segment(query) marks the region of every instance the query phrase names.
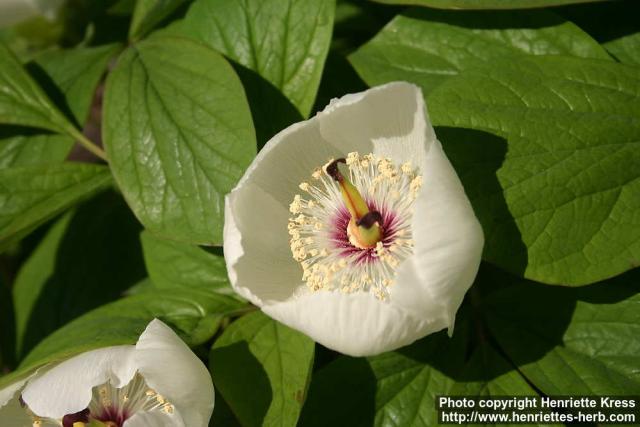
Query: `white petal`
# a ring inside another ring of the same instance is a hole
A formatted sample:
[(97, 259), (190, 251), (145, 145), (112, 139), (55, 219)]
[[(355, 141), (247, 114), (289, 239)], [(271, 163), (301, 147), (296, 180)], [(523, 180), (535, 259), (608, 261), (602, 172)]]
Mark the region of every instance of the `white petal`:
[(39, 11), (31, 1), (25, 0), (2, 0), (0, 3), (0, 28), (10, 26), (37, 15)]
[(78, 412), (87, 408), (92, 397), (92, 388), (110, 381), (113, 386), (119, 388), (127, 384), (133, 377), (136, 371), (133, 361), (134, 346), (114, 346), (83, 353), (61, 363), (29, 382), (25, 388), (22, 395), (23, 399), (33, 412), (42, 417), (61, 418), (65, 415)]
[(145, 412), (138, 412), (132, 417), (124, 422), (123, 427), (184, 427), (185, 425), (180, 416), (176, 414), (169, 416), (161, 413), (153, 412), (155, 413)]
[[(439, 317), (451, 329), (455, 320), (455, 314), (466, 292), (474, 280), (480, 263), (484, 239), (482, 229), (475, 215), (458, 177), (443, 151), (440, 142), (436, 141), (430, 148), (423, 166), (423, 184), (418, 197), (414, 203), (412, 226), (414, 245), (413, 255), (400, 266), (397, 272), (397, 283), (391, 291), (391, 303), (428, 319)], [(439, 308), (433, 307), (436, 302)]]
[(317, 117), (288, 127), (272, 138), (259, 153), (234, 190), (227, 196), (225, 205), (224, 246), (225, 258), (231, 283), (239, 294), (260, 306), (266, 301), (281, 301), (291, 296), (296, 287), (301, 284), (301, 268), (292, 258), (288, 242), (287, 223), (290, 215), (288, 208), (295, 194), (300, 194), (299, 183), (310, 180), (313, 170), (324, 164), (329, 158), (343, 156), (347, 154), (331, 146), (320, 136)]
[(364, 356), (373, 355), (392, 350), (411, 343), (421, 337), (446, 327), (441, 319), (432, 319), (428, 316), (415, 316), (391, 304), (377, 299), (370, 293), (361, 292), (349, 294), (343, 294), (339, 292), (309, 292), (282, 303), (264, 305), (263, 312), (289, 326), (302, 332), (324, 346), (351, 356)]
[(17, 427), (31, 427), (32, 423), (32, 420), (20, 403), (19, 400), (20, 392), (26, 382), (36, 374), (34, 373), (30, 375), (25, 375), (0, 391), (0, 419), (3, 423), (2, 425)]
[(331, 145), (321, 136), (317, 116), (309, 120), (297, 123), (287, 128), (276, 135), (263, 147), (245, 173), (233, 192), (240, 191), (248, 183), (253, 184), (261, 189), (284, 207), (288, 207), (293, 198), (293, 195), (300, 192), (298, 185), (303, 181), (308, 181), (314, 169), (326, 163), (329, 158), (342, 156), (346, 153)]
[(56, 18), (61, 7), (65, 2), (65, 0), (35, 0), (35, 4), (39, 11), (43, 16), (49, 20), (53, 20)]
[(428, 118), (420, 88), (405, 82), (394, 82), (335, 100), (318, 115), (320, 122), (320, 133), (328, 142), (346, 152), (356, 151), (362, 154), (373, 153), (383, 157), (390, 157), (397, 165), (410, 161), (414, 164), (419, 164), (423, 161), (426, 150), (437, 139)]
[(15, 397), (4, 404), (6, 405), (0, 408), (0, 425), (10, 427), (32, 427), (32, 419), (18, 401), (18, 396)]
[(136, 366), (148, 385), (168, 400), (183, 417), (185, 425), (192, 427), (206, 427), (212, 414), (214, 403), (214, 390), (210, 375), (206, 367), (180, 338), (166, 325), (155, 318), (147, 327), (136, 344), (134, 356)]
[(231, 284), (238, 293), (257, 305), (262, 305), (266, 301), (281, 301), (290, 297), (295, 289), (301, 282), (301, 268), (293, 259), (289, 248), (287, 226), (289, 215), (288, 210), (255, 185), (248, 182), (242, 189), (227, 196), (225, 206), (224, 247), (225, 259)]
[(17, 379), (12, 383), (4, 388), (0, 390), (0, 408), (7, 404), (11, 399), (13, 399), (17, 392), (22, 389), (25, 383), (36, 374), (34, 373), (30, 375), (25, 375)]

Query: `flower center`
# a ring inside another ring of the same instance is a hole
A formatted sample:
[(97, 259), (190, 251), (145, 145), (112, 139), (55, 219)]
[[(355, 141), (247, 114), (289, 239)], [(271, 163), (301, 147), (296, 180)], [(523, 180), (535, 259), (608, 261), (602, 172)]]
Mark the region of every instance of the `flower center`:
[[(395, 269), (413, 250), (411, 227), (412, 206), (423, 181), (409, 162), (397, 167), (391, 160), (368, 154), (362, 157), (357, 153), (349, 153), (346, 159), (331, 160), (322, 168), (317, 168), (312, 175), (312, 183), (304, 182), (299, 185), (306, 195), (296, 195), (290, 206), (290, 212), (294, 215), (289, 221), (290, 246), (294, 259), (302, 265), (303, 279), (312, 291), (340, 289), (345, 294), (361, 290), (372, 291), (377, 298), (386, 300), (389, 296), (388, 288), (394, 283)], [(338, 167), (345, 163), (349, 174), (343, 174)]]
[(167, 415), (172, 415), (175, 410), (172, 404), (159, 394), (147, 386), (145, 380), (140, 374), (136, 374), (128, 384), (121, 388), (114, 388), (110, 382), (94, 387), (92, 399), (87, 408), (77, 413), (65, 415), (61, 420), (56, 420), (39, 417), (31, 412), (27, 406), (23, 405), (33, 418), (33, 427), (39, 427), (51, 423), (65, 427), (122, 427), (125, 421), (138, 412), (161, 412)]

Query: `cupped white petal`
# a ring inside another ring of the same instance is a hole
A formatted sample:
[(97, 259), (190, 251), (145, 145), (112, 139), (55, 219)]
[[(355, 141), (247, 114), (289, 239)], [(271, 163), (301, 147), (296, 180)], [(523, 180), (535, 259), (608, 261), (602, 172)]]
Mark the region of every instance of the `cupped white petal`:
[(295, 289), (301, 282), (300, 267), (292, 258), (288, 242), (287, 224), (289, 216), (288, 210), (269, 195), (252, 183), (247, 183), (241, 190), (227, 195), (225, 205), (224, 246), (225, 258), (231, 283), (239, 294), (257, 305), (263, 305), (265, 301), (281, 301), (290, 297)]
[(31, 418), (24, 409), (19, 401), (20, 392), (29, 379), (33, 378), (37, 373), (31, 373), (33, 374), (23, 376), (17, 379), (11, 384), (0, 390), (0, 420), (8, 426), (27, 426), (31, 425)]
[(154, 412), (139, 412), (124, 422), (123, 427), (186, 427), (182, 419), (179, 415), (168, 416), (165, 414)]
[(33, 412), (44, 418), (61, 418), (65, 415), (79, 412), (87, 408), (92, 398), (92, 388), (110, 381), (114, 387), (119, 388), (127, 384), (135, 375), (136, 369), (133, 359), (134, 346), (115, 346), (86, 352), (60, 363), (44, 373), (29, 381), (22, 394), (22, 398)]
[(0, 3), (0, 28), (7, 27), (37, 16), (42, 16), (52, 21), (56, 16), (58, 11), (64, 2), (64, 0), (2, 0)]
[(32, 427), (32, 419), (21, 405), (17, 395), (6, 402), (4, 406), (0, 407), (0, 425), (4, 426), (19, 427)]
[(441, 318), (432, 319), (428, 316), (416, 316), (391, 304), (379, 300), (370, 292), (360, 292), (348, 294), (337, 292), (305, 292), (285, 302), (265, 305), (262, 310), (271, 317), (287, 325), (304, 333), (319, 343), (329, 348), (351, 356), (369, 356), (392, 350), (411, 343), (417, 339), (430, 333), (443, 329), (446, 325)]
[(416, 315), (433, 319), (452, 329), (455, 319), (455, 314), (466, 292), (472, 284), (479, 267), (484, 241), (483, 232), (456, 173), (443, 151), (440, 142), (436, 141), (430, 148), (422, 167), (423, 184), (414, 205), (412, 224), (414, 246), (413, 255), (400, 265), (397, 271), (397, 284), (391, 292), (391, 303)]
[(4, 388), (0, 390), (0, 408), (6, 405), (10, 400), (14, 398), (17, 392), (22, 389), (25, 383), (36, 374), (32, 374), (30, 375), (26, 375), (18, 378), (13, 382)]
[(56, 18), (61, 7), (65, 2), (67, 0), (29, 0), (34, 3), (41, 14), (47, 19), (52, 20)]
[(192, 427), (203, 427), (207, 426), (213, 410), (214, 402), (214, 390), (210, 375), (206, 367), (180, 338), (166, 325), (155, 318), (147, 327), (136, 344), (133, 358), (138, 371), (144, 378), (148, 386), (164, 397), (182, 416), (185, 425)]
[(321, 136), (335, 147), (347, 152), (355, 151), (364, 154), (373, 153), (381, 157), (388, 157), (398, 165), (410, 161), (415, 165), (420, 164), (423, 160), (427, 149), (436, 139), (434, 131), (429, 121), (420, 88), (412, 84), (404, 82), (392, 82), (360, 93), (348, 95), (334, 100), (318, 116)]

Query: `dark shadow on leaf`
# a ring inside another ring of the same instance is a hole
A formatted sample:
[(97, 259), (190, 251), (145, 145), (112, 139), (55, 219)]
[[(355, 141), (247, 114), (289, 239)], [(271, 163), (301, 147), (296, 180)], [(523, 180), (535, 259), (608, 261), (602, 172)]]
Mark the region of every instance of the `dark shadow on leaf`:
[[(261, 425), (272, 401), (273, 392), (266, 372), (259, 361), (251, 352), (246, 341), (240, 341), (224, 347), (212, 348), (210, 355), (210, 366), (216, 390), (225, 398), (236, 418), (244, 425)], [(251, 402), (250, 405), (246, 404), (241, 408), (233, 408), (233, 402)], [(251, 412), (245, 409), (250, 406)]]
[(436, 127), (436, 133), (443, 146), (444, 150), (461, 180), (484, 231), (485, 239), (483, 259), (504, 267), (514, 274), (522, 276), (527, 266), (528, 259), (527, 250), (514, 218), (510, 212), (497, 174), (503, 163), (508, 149), (506, 139), (492, 134), (475, 130), (446, 127)]
[(53, 80), (41, 66), (34, 62), (30, 62), (24, 66), (29, 73), (43, 90), (55, 105), (70, 121), (78, 126), (78, 124), (68, 104), (65, 96), (61, 89), (56, 84)]
[(352, 427), (366, 427), (374, 425), (375, 410), (376, 378), (366, 358), (353, 358), (344, 356), (339, 358), (314, 375), (308, 393), (298, 424), (301, 427), (347, 426)]
[[(506, 273), (494, 273), (493, 277), (503, 283), (511, 283), (507, 286), (502, 286), (494, 292), (489, 292), (483, 300), (480, 307), (484, 319), (501, 352), (515, 365), (519, 367), (539, 360), (555, 347), (564, 346), (563, 337), (571, 321), (578, 301), (590, 304), (612, 304), (620, 302), (638, 293), (638, 283), (640, 283), (640, 269), (634, 269), (615, 278), (584, 287), (574, 288), (545, 285), (514, 277)], [(484, 281), (483, 286), (493, 286)]]
[(577, 25), (600, 43), (610, 41), (620, 37), (626, 36), (640, 31), (640, 21), (637, 16), (640, 16), (640, 3), (636, 0), (621, 0), (587, 4), (578, 4), (556, 8), (556, 12)]
[(432, 22), (437, 22), (472, 29), (489, 30), (493, 29), (497, 30), (514, 29), (538, 29), (560, 25), (565, 22), (565, 19), (558, 15), (545, 10), (531, 10), (526, 13), (516, 10), (443, 10), (423, 8), (411, 8), (402, 13), (402, 15), (413, 19), (426, 20)]
[(4, 369), (12, 369), (15, 365), (15, 327), (14, 312), (11, 294), (9, 286), (3, 276), (0, 280), (0, 377), (4, 374)]
[(274, 86), (256, 72), (236, 62), (232, 62), (233, 67), (240, 78), (245, 90), (251, 111), (256, 133), (258, 152), (270, 138), (288, 126), (303, 119), (301, 115), (294, 105)]
[(37, 296), (30, 312), (19, 354), (25, 355), (40, 341), (52, 332), (77, 317), (97, 307), (117, 299), (126, 290), (146, 275), (138, 236), (141, 228), (120, 195), (112, 191), (100, 195), (78, 208), (71, 219), (60, 241), (57, 245), (53, 271), (44, 283), (31, 283)]
[(53, 133), (46, 130), (24, 126), (6, 125), (0, 125), (0, 140), (12, 138), (17, 137), (32, 137), (42, 135), (53, 135)]
[(241, 425), (237, 419), (233, 414), (228, 404), (220, 394), (221, 393), (217, 393), (215, 397), (215, 403), (213, 413), (209, 423), (209, 427), (216, 427), (220, 426), (229, 427), (241, 427)]

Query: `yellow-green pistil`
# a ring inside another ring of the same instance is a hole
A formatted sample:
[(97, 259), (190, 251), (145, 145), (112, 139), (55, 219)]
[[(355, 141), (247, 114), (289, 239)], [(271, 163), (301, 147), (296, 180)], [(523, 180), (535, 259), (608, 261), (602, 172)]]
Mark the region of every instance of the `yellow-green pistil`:
[(342, 197), (349, 212), (351, 217), (347, 229), (349, 240), (353, 245), (359, 248), (373, 248), (383, 238), (383, 231), (380, 224), (382, 220), (380, 213), (376, 211), (371, 211), (363, 197), (357, 189), (340, 171), (338, 167), (339, 163), (347, 163), (343, 157), (332, 161), (324, 166), (325, 173), (336, 181), (339, 185)]

